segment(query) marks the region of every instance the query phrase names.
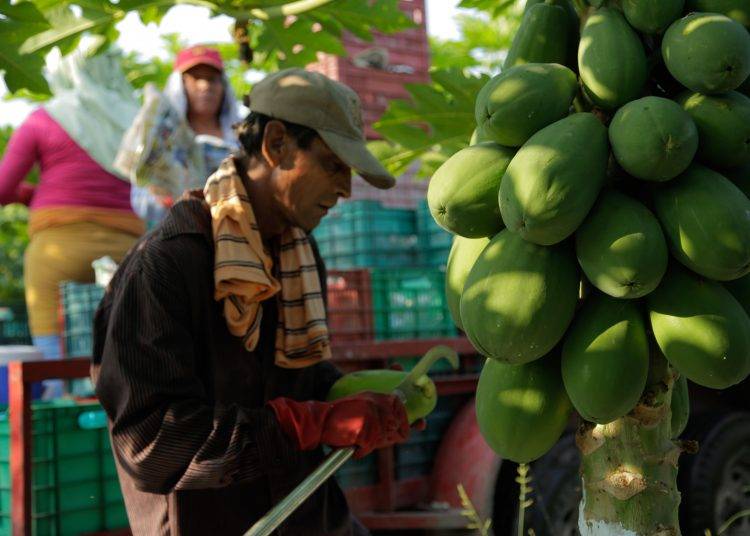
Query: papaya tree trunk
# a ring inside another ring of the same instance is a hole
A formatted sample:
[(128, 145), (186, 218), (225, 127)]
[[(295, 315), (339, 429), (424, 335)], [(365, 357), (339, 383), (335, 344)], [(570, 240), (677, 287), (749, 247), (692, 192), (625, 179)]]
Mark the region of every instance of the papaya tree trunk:
[(671, 430), (671, 396), (676, 375), (663, 357), (657, 354), (651, 361), (648, 385), (636, 408), (626, 416), (605, 425), (584, 422), (577, 431), (576, 441), (582, 456), (582, 480), (583, 494), (579, 514), (579, 529), (581, 536), (680, 536), (678, 512), (680, 497), (676, 482), (679, 455), (684, 451), (695, 450), (695, 443), (673, 441)]

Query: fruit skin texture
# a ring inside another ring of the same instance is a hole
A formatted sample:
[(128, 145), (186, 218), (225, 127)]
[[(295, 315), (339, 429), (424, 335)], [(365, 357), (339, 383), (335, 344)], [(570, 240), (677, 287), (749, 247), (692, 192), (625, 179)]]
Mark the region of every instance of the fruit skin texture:
[(704, 162), (719, 169), (737, 167), (750, 163), (750, 98), (738, 92), (733, 91), (722, 95), (710, 96), (687, 92), (680, 95), (677, 101), (693, 119), (698, 129), (699, 140), (698, 158)]
[(507, 365), (490, 359), (485, 363), (477, 386), (475, 408), (480, 431), (491, 448), (500, 456), (518, 463), (527, 463), (542, 456), (555, 444), (565, 430), (571, 410), (571, 404), (565, 392), (559, 371), (559, 357), (552, 354), (532, 363), (521, 365)]
[(654, 209), (663, 229), (673, 256), (690, 269), (708, 278), (723, 281), (737, 279), (750, 271), (750, 201), (730, 180), (711, 170), (699, 165), (693, 165), (683, 175), (655, 189), (653, 193)]
[(644, 97), (625, 105), (617, 111), (609, 127), (609, 138), (615, 157), (620, 165), (631, 175), (644, 180), (663, 181), (671, 179), (685, 171), (692, 161), (698, 148), (699, 137), (697, 128), (691, 116), (673, 101), (659, 97)]
[(517, 147), (522, 145), (535, 133), (542, 128), (566, 116), (577, 90), (577, 77), (569, 68), (556, 64), (535, 64), (531, 63), (513, 67), (492, 78), (481, 90), (476, 100), (475, 115), (480, 130), (499, 144), (510, 147)]
[(446, 299), (449, 310), (456, 326), (463, 330), (460, 314), (460, 300), (467, 277), (477, 258), (489, 242), (490, 238), (469, 239), (455, 235), (448, 258), (446, 270)]
[(659, 33), (665, 29), (681, 15), (685, 4), (685, 0), (623, 0), (622, 5), (624, 14), (630, 25), (642, 32), (649, 34), (654, 34)]
[(449, 158), (434, 174), (429, 183), (427, 198), (431, 214), (439, 225), (450, 232), (471, 238), (487, 237), (496, 234), (503, 226), (497, 202), (497, 198), (500, 182), (515, 150), (490, 142), (484, 142), (463, 149)]
[(665, 33), (662, 43), (662, 55), (666, 65), (673, 77), (690, 90), (706, 94), (722, 93), (736, 89), (750, 74), (750, 36), (745, 28), (735, 21), (723, 15), (714, 13), (691, 13), (672, 24)]
[(507, 228), (519, 234), (526, 240), (542, 245), (551, 245), (561, 241), (575, 232), (593, 205), (605, 180), (609, 152), (606, 129), (592, 113), (576, 113), (552, 124), (533, 135), (513, 158), (502, 180), (499, 193), (500, 212)]
[(750, 29), (750, 4), (745, 0), (687, 0), (687, 11), (714, 13), (720, 13), (731, 18)]
[(594, 207), (576, 233), (576, 250), (579, 263), (590, 282), (604, 293), (617, 298), (639, 298), (648, 294), (657, 287), (667, 268), (668, 256), (666, 241), (658, 221), (654, 215), (641, 203), (616, 191), (607, 191), (602, 194)]
[(608, 110), (613, 110), (640, 96), (647, 78), (647, 62), (645, 52), (639, 37), (629, 25), (622, 14), (611, 8), (600, 8), (589, 16), (582, 30), (578, 53), (578, 64), (580, 76), (587, 94), (595, 105)]
[(672, 365), (692, 382), (714, 389), (724, 389), (742, 381), (750, 371), (750, 318), (734, 297), (719, 283), (708, 280), (688, 271), (676, 263), (672, 263), (660, 286), (646, 298), (652, 329), (659, 348)]
[(680, 436), (685, 429), (689, 419), (690, 411), (689, 392), (687, 379), (684, 375), (680, 375), (675, 382), (672, 393), (671, 408), (671, 428), (672, 438), (676, 438)]
[(553, 63), (564, 64), (567, 56), (570, 37), (570, 27), (568, 15), (563, 7), (542, 3), (530, 7), (524, 14), (521, 24), (514, 38), (504, 63), (503, 69), (526, 63)]
[(574, 321), (566, 336), (562, 351), (561, 371), (566, 391), (579, 414), (587, 420), (600, 424), (606, 424), (629, 413), (638, 402), (646, 385), (649, 365), (649, 348), (645, 325), (636, 302), (619, 300), (598, 293), (587, 300)]
[(466, 281), (460, 303), (460, 314), (464, 330), (474, 347), (485, 356), (510, 364), (523, 364), (539, 358), (548, 353), (562, 338), (574, 314), (580, 282), (575, 258), (567, 245), (543, 247), (525, 241), (518, 235), (504, 229), (493, 238), (477, 259)]

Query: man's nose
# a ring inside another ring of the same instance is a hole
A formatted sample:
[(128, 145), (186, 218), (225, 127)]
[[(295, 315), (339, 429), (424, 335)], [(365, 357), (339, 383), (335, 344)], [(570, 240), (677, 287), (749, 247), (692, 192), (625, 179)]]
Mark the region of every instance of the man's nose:
[(348, 172), (344, 178), (338, 183), (337, 194), (340, 197), (347, 199), (351, 197), (351, 172)]

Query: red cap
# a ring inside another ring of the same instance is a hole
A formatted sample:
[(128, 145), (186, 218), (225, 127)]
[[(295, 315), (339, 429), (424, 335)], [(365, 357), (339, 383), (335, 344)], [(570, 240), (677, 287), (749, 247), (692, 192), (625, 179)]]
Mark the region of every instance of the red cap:
[(224, 66), (222, 60), (218, 51), (203, 45), (197, 45), (183, 50), (178, 53), (174, 65), (174, 70), (182, 73), (197, 65), (207, 65), (213, 67), (222, 72), (224, 71)]

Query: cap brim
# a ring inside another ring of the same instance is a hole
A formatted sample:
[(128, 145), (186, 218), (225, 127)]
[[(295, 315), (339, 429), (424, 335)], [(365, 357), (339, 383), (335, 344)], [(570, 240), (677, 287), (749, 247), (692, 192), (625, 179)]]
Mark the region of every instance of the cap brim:
[(318, 133), (332, 151), (348, 165), (362, 176), (370, 184), (381, 189), (389, 189), (396, 184), (395, 178), (387, 172), (377, 159), (367, 148), (365, 141), (351, 138), (327, 130), (317, 130)]
[(224, 71), (223, 65), (220, 64), (210, 59), (202, 58), (196, 58), (187, 61), (174, 69), (178, 71), (178, 72), (183, 73), (192, 68), (199, 65), (206, 65), (212, 67), (216, 69), (221, 73), (225, 72)]

